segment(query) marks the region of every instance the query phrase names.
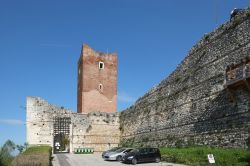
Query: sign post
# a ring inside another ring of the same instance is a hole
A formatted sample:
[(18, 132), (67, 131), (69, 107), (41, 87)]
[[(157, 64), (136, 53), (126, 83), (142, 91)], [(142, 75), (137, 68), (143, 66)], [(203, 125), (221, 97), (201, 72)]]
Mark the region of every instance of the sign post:
[(215, 162), (215, 160), (213, 154), (208, 154), (208, 160), (210, 164), (210, 166), (212, 166)]

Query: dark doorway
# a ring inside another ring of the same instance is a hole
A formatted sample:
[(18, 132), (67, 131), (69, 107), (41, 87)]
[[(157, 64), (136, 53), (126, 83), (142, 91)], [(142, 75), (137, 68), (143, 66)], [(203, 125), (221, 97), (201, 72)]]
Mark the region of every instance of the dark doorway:
[(70, 125), (71, 121), (70, 117), (55, 117), (54, 120), (54, 144), (53, 149), (54, 147), (54, 153), (69, 153), (70, 145), (69, 137), (70, 135)]

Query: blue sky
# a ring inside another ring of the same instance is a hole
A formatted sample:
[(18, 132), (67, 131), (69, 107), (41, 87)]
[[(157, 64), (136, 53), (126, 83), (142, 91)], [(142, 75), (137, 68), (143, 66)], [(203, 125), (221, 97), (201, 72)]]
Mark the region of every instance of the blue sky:
[(214, 30), (219, 25), (229, 20), (230, 12), (234, 7), (245, 8), (250, 5), (250, 0), (141, 0), (75, 0), (71, 1), (61, 0), (0, 0), (0, 74), (1, 78), (0, 85), (0, 145), (9, 138), (20, 144), (25, 142), (25, 104), (27, 96), (39, 96), (54, 104), (76, 111), (77, 60), (80, 54), (81, 44), (86, 43), (98, 51), (111, 52), (117, 52), (118, 56), (118, 111), (123, 110), (133, 104), (135, 100), (170, 74), (187, 54), (189, 50), (204, 34)]

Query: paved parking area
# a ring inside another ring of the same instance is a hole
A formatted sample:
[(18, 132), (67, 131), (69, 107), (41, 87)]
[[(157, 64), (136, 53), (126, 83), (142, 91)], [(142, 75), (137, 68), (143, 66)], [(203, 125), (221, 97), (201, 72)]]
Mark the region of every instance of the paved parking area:
[[(96, 154), (54, 154), (53, 157), (54, 157), (52, 161), (53, 166), (129, 166), (132, 164), (125, 164), (115, 161), (104, 161), (101, 156), (102, 155)], [(163, 163), (144, 163), (136, 164), (139, 166), (184, 166), (179, 164), (165, 163), (161, 162)]]

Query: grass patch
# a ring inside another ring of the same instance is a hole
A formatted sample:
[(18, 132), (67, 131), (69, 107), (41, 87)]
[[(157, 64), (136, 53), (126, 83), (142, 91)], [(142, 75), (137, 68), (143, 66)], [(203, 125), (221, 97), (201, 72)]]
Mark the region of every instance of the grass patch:
[(50, 153), (52, 149), (51, 148), (50, 146), (33, 146), (35, 147), (31, 147), (26, 150), (23, 154), (26, 155), (35, 154), (40, 153), (38, 154), (45, 153)]
[(250, 166), (250, 150), (240, 149), (225, 149), (219, 148), (199, 147), (190, 147), (188, 148), (162, 148), (160, 149), (162, 157), (162, 160), (168, 162), (179, 163), (196, 166), (205, 166), (209, 165), (207, 158), (207, 154), (213, 154), (216, 162), (216, 166)]
[(11, 165), (14, 166), (50, 166), (51, 164), (51, 158), (52, 148), (49, 146), (35, 146), (37, 147), (32, 147), (28, 148), (25, 152), (17, 156), (13, 161)]

